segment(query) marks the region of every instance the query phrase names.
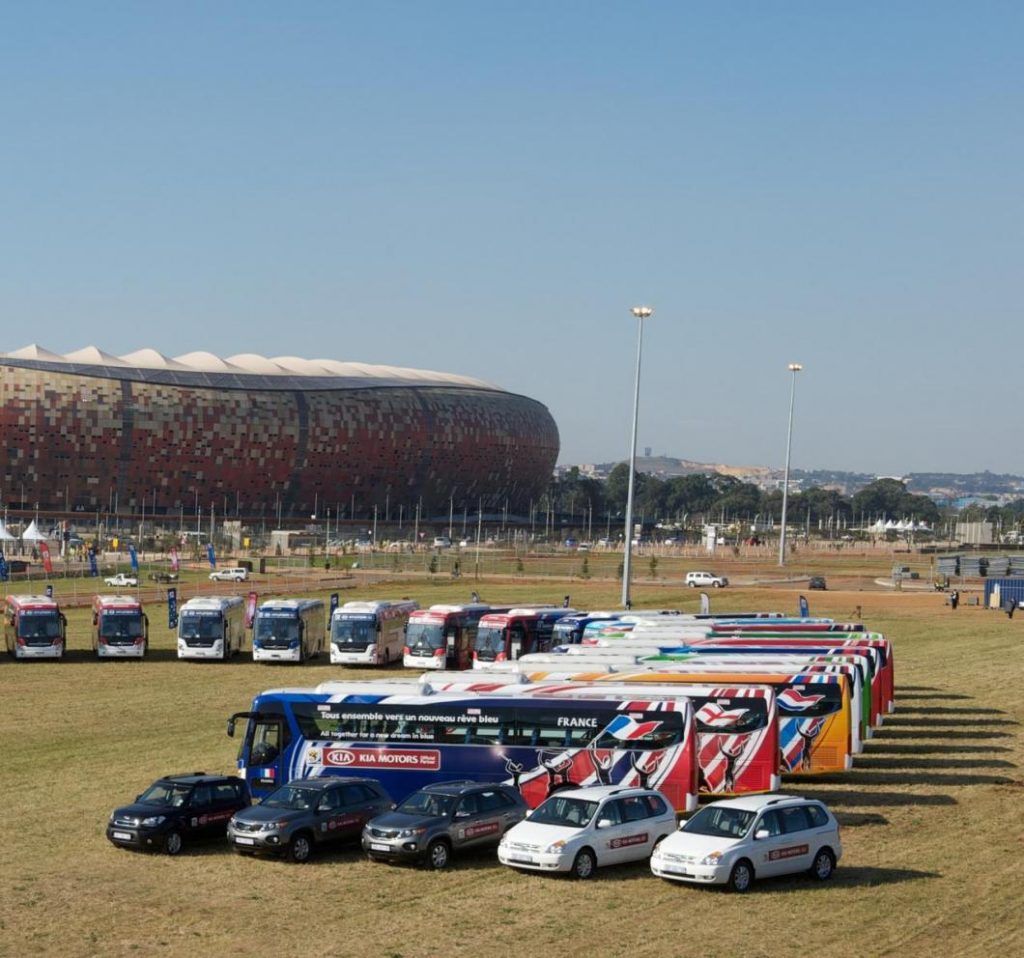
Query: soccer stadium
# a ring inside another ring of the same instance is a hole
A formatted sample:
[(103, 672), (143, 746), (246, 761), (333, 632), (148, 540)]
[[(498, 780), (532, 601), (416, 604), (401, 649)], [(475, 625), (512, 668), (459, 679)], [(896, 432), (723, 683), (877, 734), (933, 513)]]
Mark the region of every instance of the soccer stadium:
[(91, 346), (62, 356), (33, 345), (0, 356), (0, 502), (9, 508), (171, 514), (215, 507), (242, 516), (304, 517), (329, 509), (349, 519), (388, 509), (392, 515), (482, 508), (523, 510), (547, 488), (559, 449), (558, 428), (544, 404), (476, 379), (430, 371), (360, 363), (241, 354), (223, 359), (202, 351), (169, 358), (150, 348), (115, 357)]

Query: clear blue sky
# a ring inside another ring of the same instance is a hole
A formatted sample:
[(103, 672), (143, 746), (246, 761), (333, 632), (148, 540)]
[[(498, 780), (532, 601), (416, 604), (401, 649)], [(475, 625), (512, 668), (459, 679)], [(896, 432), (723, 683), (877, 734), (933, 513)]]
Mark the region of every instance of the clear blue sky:
[(1024, 471), (1024, 350), (1022, 240), (1024, 229), (1024, 5), (1019, 2), (504, 2), (42, 2), (0, 8), (1, 352), (35, 342), (62, 353), (91, 343), (116, 354), (150, 345), (172, 356), (200, 349), (390, 363), (474, 375), (545, 402), (560, 426), (563, 463), (623, 459), (628, 452), (637, 328), (628, 307), (647, 302), (657, 310), (645, 330), (638, 447), (701, 461), (783, 465), (792, 359), (805, 364), (797, 384), (792, 466), (870, 471)]

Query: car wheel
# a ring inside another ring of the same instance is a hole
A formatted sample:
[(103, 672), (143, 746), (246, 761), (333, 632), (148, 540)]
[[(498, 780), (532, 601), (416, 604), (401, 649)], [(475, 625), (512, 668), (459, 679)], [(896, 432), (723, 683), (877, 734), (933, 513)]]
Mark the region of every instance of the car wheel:
[(578, 852), (573, 862), (571, 870), (571, 874), (574, 879), (581, 880), (586, 880), (592, 877), (596, 868), (596, 860), (593, 852), (588, 848), (584, 848)]
[(835, 867), (835, 859), (832, 851), (828, 848), (821, 848), (815, 856), (810, 872), (811, 876), (819, 881), (825, 881), (832, 877)]
[(719, 582), (714, 582), (713, 584), (712, 582), (713, 588), (717, 588), (716, 589), (721, 587), (721, 583)]
[(434, 870), (440, 870), (445, 868), (449, 865), (451, 854), (450, 846), (443, 840), (437, 839), (430, 843), (427, 850), (427, 863), (430, 868)]
[(690, 588), (696, 588), (696, 583), (691, 581), (691, 582), (687, 583)]
[(172, 830), (165, 836), (164, 843), (164, 850), (168, 855), (173, 856), (178, 855), (181, 851), (183, 847), (183, 841), (180, 832), (176, 830)]
[(754, 878), (753, 868), (750, 862), (745, 859), (742, 859), (734, 865), (728, 880), (728, 886), (731, 891), (738, 893), (744, 893), (749, 890)]
[(312, 852), (312, 845), (309, 836), (304, 833), (299, 833), (293, 837), (288, 846), (288, 856), (291, 861), (297, 863), (303, 863), (309, 860)]

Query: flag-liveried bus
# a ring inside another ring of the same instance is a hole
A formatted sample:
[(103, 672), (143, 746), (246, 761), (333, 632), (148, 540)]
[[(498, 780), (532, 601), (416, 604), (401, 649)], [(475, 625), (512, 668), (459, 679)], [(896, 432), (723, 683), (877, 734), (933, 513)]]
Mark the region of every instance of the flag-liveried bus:
[(238, 720), (246, 719), (238, 756), (238, 769), (257, 798), (288, 781), (328, 775), (370, 775), (377, 778), (396, 802), (428, 784), (457, 780), (510, 783), (518, 789), (532, 808), (559, 789), (591, 784), (616, 784), (657, 788), (678, 811), (692, 811), (697, 805), (698, 769), (693, 705), (684, 697), (657, 699), (638, 690), (637, 698), (582, 698), (556, 692), (542, 696), (511, 694), (434, 693), (410, 683), (410, 694), (396, 694), (396, 682), (375, 690), (374, 683), (327, 682), (316, 689), (275, 689), (256, 696), (249, 711), (230, 716), (227, 733), (233, 736)]

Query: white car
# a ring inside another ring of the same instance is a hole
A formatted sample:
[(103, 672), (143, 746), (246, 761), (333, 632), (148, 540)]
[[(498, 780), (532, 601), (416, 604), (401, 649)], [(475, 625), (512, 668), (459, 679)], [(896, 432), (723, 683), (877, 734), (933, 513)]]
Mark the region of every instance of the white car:
[(569, 873), (577, 879), (589, 879), (597, 867), (647, 859), (658, 843), (674, 832), (676, 821), (675, 812), (661, 793), (650, 789), (620, 786), (593, 786), (584, 788), (560, 791), (548, 798), (523, 821), (506, 832), (497, 848), (501, 864), (532, 871)]
[(706, 571), (695, 571), (686, 573), (685, 584), (691, 588), (702, 587), (721, 588), (728, 585), (728, 579), (723, 576), (718, 576)]
[(227, 568), (213, 571), (209, 575), (210, 581), (245, 581), (248, 577), (248, 571), (243, 567)]
[(821, 801), (785, 795), (756, 795), (717, 802), (704, 806), (655, 849), (649, 866), (655, 875), (668, 880), (704, 884), (726, 885), (735, 892), (747, 892), (754, 879), (803, 872), (822, 882), (830, 878), (842, 853), (839, 824)]
[(138, 579), (135, 575), (123, 573), (119, 573), (113, 576), (105, 578), (106, 585), (116, 587), (137, 587), (138, 583)]

